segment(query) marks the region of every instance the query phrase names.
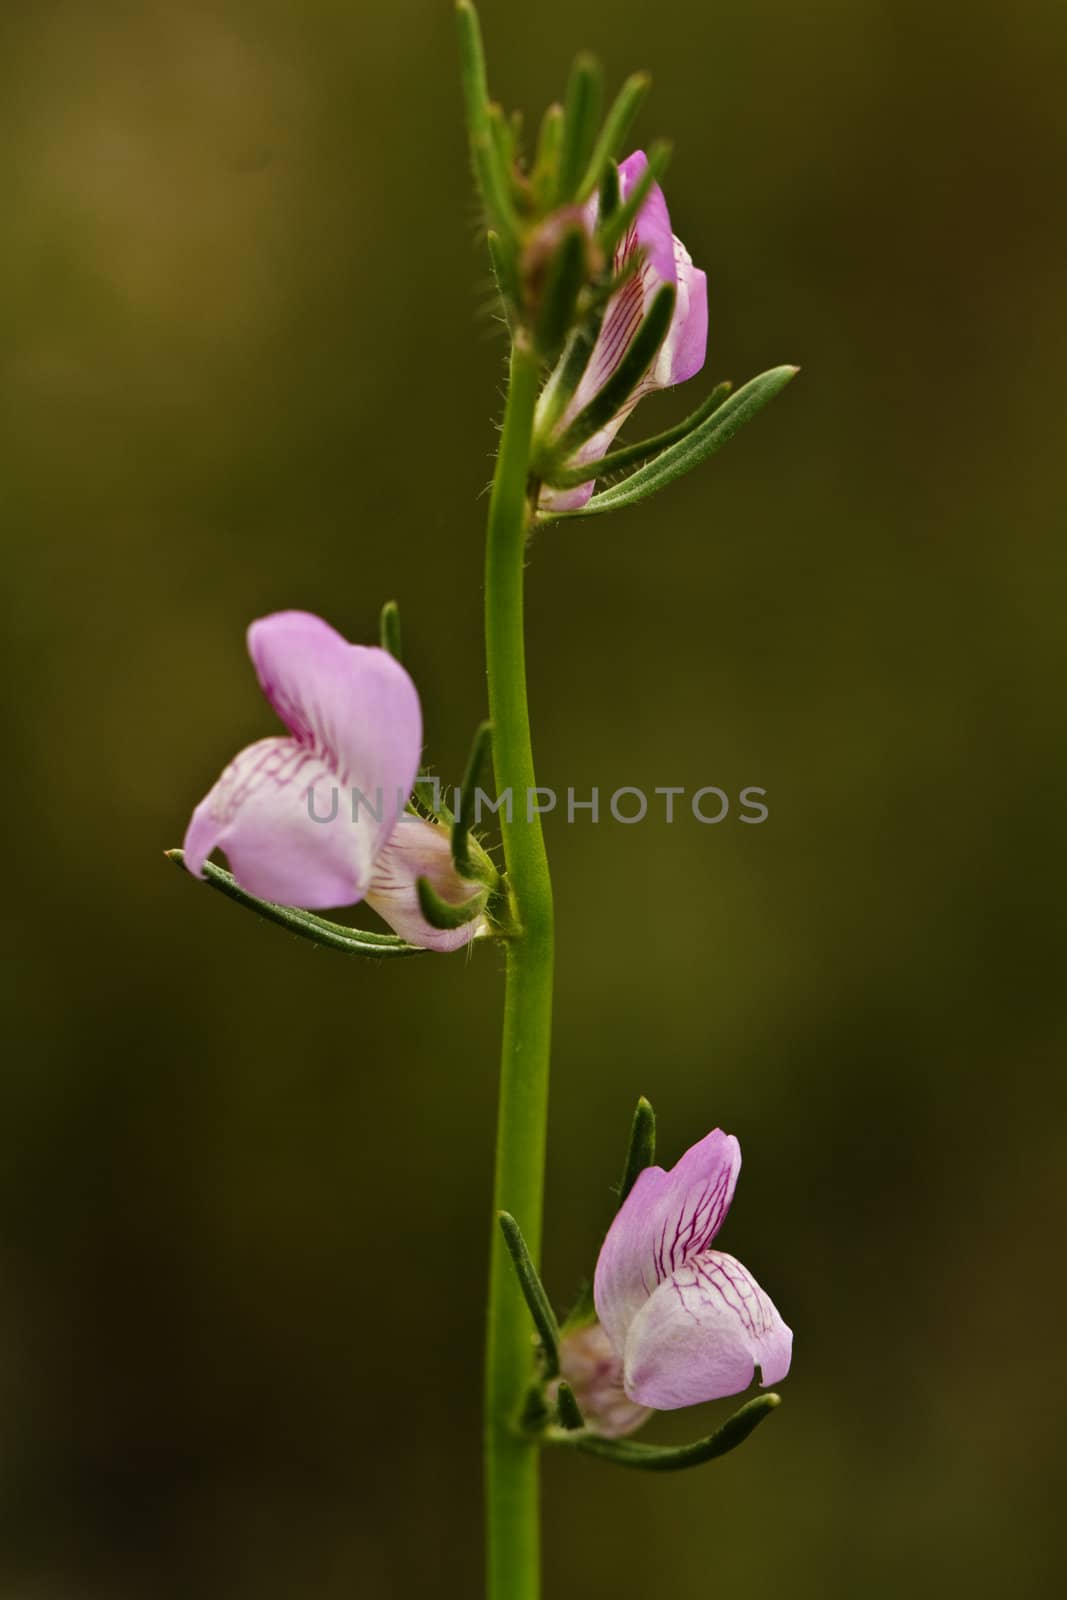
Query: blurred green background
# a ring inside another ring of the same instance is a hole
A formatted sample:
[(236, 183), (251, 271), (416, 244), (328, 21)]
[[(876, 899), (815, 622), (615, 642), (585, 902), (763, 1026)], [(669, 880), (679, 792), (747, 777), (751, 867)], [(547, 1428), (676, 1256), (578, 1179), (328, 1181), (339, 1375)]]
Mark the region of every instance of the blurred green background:
[[(561, 946), (545, 1271), (562, 1304), (594, 1261), (636, 1094), (654, 1099), (667, 1162), (716, 1123), (740, 1135), (746, 1168), (723, 1242), (755, 1270), (797, 1332), (785, 1407), (739, 1454), (696, 1473), (657, 1480), (570, 1456), (546, 1461), (547, 1595), (883, 1597), (1061, 1593), (1064, 1100), (1062, 1087), (1065, 725), (1062, 532), (1067, 19), (1061, 0), (812, 0), (544, 0), (533, 10), (485, 0), (494, 92), (534, 117), (560, 90), (575, 47), (600, 51), (613, 79), (647, 64), (656, 84), (638, 133), (673, 137), (672, 218), (712, 285), (710, 368), (685, 394), (647, 401), (640, 424), (663, 425), (717, 380), (796, 360), (803, 376), (713, 464), (639, 511), (546, 533), (529, 568), (531, 684), (543, 783), (767, 787), (766, 825), (550, 823)], [(465, 158), (448, 1), (11, 0), (1, 23), (0, 167), (5, 193), (0, 390), (10, 700), (7, 999), (0, 1190), (0, 1592), (17, 1600), (477, 1595), (480, 1581), (479, 1365), (502, 962), (493, 950), (377, 968), (306, 946), (186, 881), (161, 858), (230, 754), (274, 727), (243, 650), (246, 622), (272, 608), (311, 607), (356, 640), (372, 638), (381, 601), (398, 598), (434, 766), (454, 782), (485, 704), (480, 635), (481, 531), (503, 372)], [(662, 1440), (704, 1432), (726, 1405), (655, 1423)]]

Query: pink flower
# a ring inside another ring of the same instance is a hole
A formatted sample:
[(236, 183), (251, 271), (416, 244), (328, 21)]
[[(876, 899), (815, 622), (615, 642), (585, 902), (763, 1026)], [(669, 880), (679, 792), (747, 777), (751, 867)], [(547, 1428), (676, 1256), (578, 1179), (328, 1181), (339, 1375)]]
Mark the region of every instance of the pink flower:
[[(551, 432), (557, 438), (603, 387), (618, 366), (657, 292), (667, 285), (674, 286), (677, 296), (672, 320), (660, 350), (643, 379), (610, 422), (579, 447), (568, 466), (594, 464), (604, 456), (622, 424), (644, 394), (685, 381), (701, 370), (705, 361), (708, 321), (706, 274), (694, 266), (685, 245), (673, 234), (665, 198), (658, 184), (653, 184), (634, 223), (615, 251), (614, 268), (619, 273), (640, 249), (643, 260), (609, 302), (589, 362), (571, 399)], [(595, 476), (575, 489), (542, 488), (539, 502), (543, 510), (558, 511), (579, 509), (593, 494)], [(644, 153), (637, 150), (619, 165), (620, 194), (624, 201), (649, 164)], [(594, 199), (587, 211), (586, 220), (591, 232), (595, 230), (598, 204)], [(553, 382), (550, 378), (545, 397), (551, 397)]]
[(260, 899), (307, 909), (346, 906), (365, 899), (405, 940), (439, 952), (457, 948), (485, 929), (482, 917), (447, 932), (431, 927), (422, 915), (415, 882), (425, 876), (441, 898), (459, 904), (481, 887), (461, 880), (453, 868), (448, 830), (405, 811), (421, 758), (422, 726), (418, 695), (407, 671), (386, 650), (349, 644), (325, 621), (309, 613), (290, 610), (258, 620), (248, 630), (248, 648), (263, 691), (290, 733), (262, 739), (240, 751), (193, 813), (184, 841), (185, 864), (198, 877), (212, 849), (223, 848), (239, 886)]
[(636, 1406), (668, 1410), (738, 1393), (751, 1384), (757, 1365), (763, 1385), (779, 1382), (790, 1369), (792, 1335), (771, 1301), (745, 1267), (733, 1257), (710, 1247), (729, 1209), (740, 1168), (740, 1149), (736, 1138), (716, 1130), (690, 1149), (670, 1171), (650, 1166), (640, 1173), (608, 1232), (597, 1263), (593, 1296), (600, 1324), (620, 1365), (623, 1394)]

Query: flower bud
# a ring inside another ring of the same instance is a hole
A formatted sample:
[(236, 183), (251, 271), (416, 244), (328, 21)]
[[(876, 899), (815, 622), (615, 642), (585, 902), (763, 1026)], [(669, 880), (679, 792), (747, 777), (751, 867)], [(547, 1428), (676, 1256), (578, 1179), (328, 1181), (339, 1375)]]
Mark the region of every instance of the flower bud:
[[(621, 1359), (614, 1350), (602, 1325), (596, 1321), (579, 1327), (564, 1330), (560, 1343), (560, 1374), (572, 1388), (587, 1427), (593, 1432), (605, 1438), (619, 1438), (633, 1432), (645, 1423), (652, 1414), (651, 1410), (628, 1399), (623, 1388)], [(549, 1397), (554, 1399), (557, 1384), (549, 1386)]]

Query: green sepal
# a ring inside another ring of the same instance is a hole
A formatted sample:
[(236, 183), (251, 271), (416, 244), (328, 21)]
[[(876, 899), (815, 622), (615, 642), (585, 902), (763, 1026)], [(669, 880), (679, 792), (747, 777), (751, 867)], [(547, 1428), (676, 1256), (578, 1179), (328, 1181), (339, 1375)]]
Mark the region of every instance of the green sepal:
[(655, 1158), (656, 1128), (655, 1114), (649, 1101), (643, 1096), (638, 1099), (632, 1121), (630, 1138), (619, 1189), (618, 1206), (622, 1206), (641, 1172), (653, 1164)]
[(581, 510), (558, 513), (560, 519), (606, 513), (640, 502), (695, 468), (724, 446), (741, 427), (786, 386), (799, 369), (793, 366), (781, 366), (758, 376), (731, 395), (706, 421), (621, 482), (594, 495)]
[(603, 74), (599, 63), (590, 55), (583, 53), (575, 59), (569, 79), (565, 103), (563, 128), (559, 159), (556, 199), (558, 204), (563, 205), (573, 201), (582, 182), (593, 151), (603, 98)]
[(383, 605), (380, 617), (380, 646), (398, 661), (402, 662), (402, 643), (398, 603), (394, 601), (388, 601)]
[(554, 1420), (552, 1412), (547, 1402), (543, 1380), (539, 1377), (528, 1387), (519, 1413), (518, 1424), (520, 1431), (526, 1435), (539, 1436)]
[(458, 0), (456, 7), (462, 82), (466, 107), (472, 159), (478, 184), (491, 221), (505, 234), (514, 235), (517, 230), (517, 219), (510, 191), (510, 175), (501, 161), (493, 124), (494, 120), (489, 97), (483, 44), (478, 16), (468, 0)]
[(716, 1432), (698, 1441), (677, 1447), (649, 1445), (627, 1439), (607, 1439), (588, 1432), (580, 1434), (562, 1431), (553, 1435), (554, 1442), (568, 1444), (587, 1453), (622, 1466), (655, 1472), (672, 1472), (695, 1467), (727, 1454), (745, 1441), (749, 1436), (781, 1402), (776, 1392), (754, 1398), (742, 1407)]
[(499, 103), (491, 102), (488, 108), (488, 123), (496, 155), (496, 165), (501, 174), (510, 200), (514, 190), (517, 154), (515, 122), (508, 118)]
[(639, 72), (627, 79), (610, 108), (594, 147), (583, 179), (578, 190), (577, 198), (580, 204), (588, 199), (601, 183), (607, 165), (618, 157), (633, 121), (649, 89), (651, 80), (647, 73)]
[(530, 186), (535, 205), (542, 214), (551, 209), (557, 188), (560, 150), (562, 143), (564, 120), (564, 111), (561, 105), (553, 103), (545, 112), (540, 126), (536, 151), (530, 177)]
[(586, 282), (589, 270), (587, 237), (584, 229), (578, 222), (564, 231), (551, 260), (534, 328), (534, 345), (545, 364), (553, 364), (559, 355), (574, 321), (578, 298)]
[(543, 1354), (543, 1377), (550, 1380), (559, 1374), (559, 1329), (555, 1315), (516, 1219), (507, 1211), (499, 1211), (498, 1217), (499, 1224), (514, 1267), (519, 1284), (541, 1343)]
[(450, 931), (467, 925), (484, 911), (488, 891), (480, 888), (474, 895), (459, 903), (452, 903), (442, 898), (427, 878), (421, 876), (416, 879), (416, 891), (422, 915), (432, 928), (442, 931)]
[(620, 204), (621, 192), (618, 166), (614, 160), (608, 160), (604, 167), (599, 186), (598, 218), (603, 222), (611, 218)]
[[(283, 906), (258, 899), (240, 888), (232, 874), (210, 862), (205, 862), (202, 874), (208, 885), (245, 908), (314, 943), (347, 953), (379, 958), (418, 955), (427, 953), (422, 947), (409, 944), (395, 935), (387, 935), (348, 927), (325, 920), (308, 911)], [(184, 853), (180, 848), (165, 851), (166, 858), (184, 867)]]
[(542, 468), (551, 464), (542, 461), (542, 454), (552, 450), (551, 435), (575, 392), (587, 367), (603, 323), (606, 302), (595, 306), (581, 327), (573, 333), (556, 368), (544, 390), (538, 408), (538, 430), (533, 449), (534, 464), (540, 476), (546, 476)]
[(453, 820), (453, 816), (444, 799), (444, 790), (439, 780), (428, 773), (420, 773), (414, 781), (411, 801), (408, 806), (408, 811), (451, 827)]
[(698, 408), (680, 423), (658, 434), (629, 446), (623, 446), (592, 463), (579, 467), (565, 467), (547, 475), (544, 480), (552, 488), (570, 488), (589, 481), (592, 468), (598, 478), (607, 477), (617, 472), (635, 468), (680, 440), (685, 439), (724, 403), (732, 392), (732, 383), (725, 381), (718, 385)]
[(643, 378), (656, 357), (670, 326), (676, 301), (676, 288), (672, 285), (664, 285), (657, 291), (647, 312), (613, 374), (565, 430), (552, 447), (553, 458), (567, 460), (617, 414)]
[(585, 1428), (585, 1422), (579, 1404), (569, 1383), (561, 1379), (558, 1385), (557, 1398), (557, 1412), (560, 1426), (566, 1431), (572, 1432)]
[(510, 241), (506, 241), (495, 230), (490, 229), (487, 234), (487, 244), (495, 282), (510, 326), (514, 309), (521, 303), (521, 291), (516, 256)]
[(660, 182), (668, 166), (671, 154), (671, 145), (665, 141), (657, 141), (648, 152), (648, 165), (626, 199), (612, 216), (604, 219), (598, 229), (598, 241), (607, 259), (611, 260), (619, 243), (623, 240), (642, 207), (653, 185)]
[[(492, 722), (486, 721), (479, 725), (473, 738), (459, 795), (457, 813), (452, 825), (451, 838), (452, 859), (457, 872), (464, 879), (482, 879), (485, 874), (484, 862), (476, 863), (471, 859), (470, 840), (474, 808), (473, 799), (490, 759), (492, 747)], [(489, 887), (495, 887), (499, 879), (495, 872)]]

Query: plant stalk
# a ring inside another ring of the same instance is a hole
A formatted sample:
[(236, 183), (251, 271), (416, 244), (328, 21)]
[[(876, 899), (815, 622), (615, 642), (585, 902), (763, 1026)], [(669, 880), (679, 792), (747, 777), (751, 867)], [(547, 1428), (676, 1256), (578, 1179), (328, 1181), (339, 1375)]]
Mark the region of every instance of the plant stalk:
[[(542, 1225), (553, 974), (553, 895), (539, 816), (528, 817), (528, 799), (535, 787), (526, 680), (523, 595), (526, 540), (533, 510), (528, 483), (534, 413), (540, 382), (540, 364), (519, 335), (513, 348), (505, 417), (489, 509), (485, 577), (486, 654), (497, 798), (511, 794), (511, 815), (505, 802), (500, 811), (505, 861), (516, 934), (508, 941), (493, 1210), (510, 1212), (519, 1222), (535, 1265), (539, 1262)], [(520, 1432), (517, 1419), (530, 1380), (533, 1345), (529, 1316), (495, 1217), (492, 1228), (486, 1368), (487, 1600), (539, 1600), (540, 1586), (539, 1446)]]

